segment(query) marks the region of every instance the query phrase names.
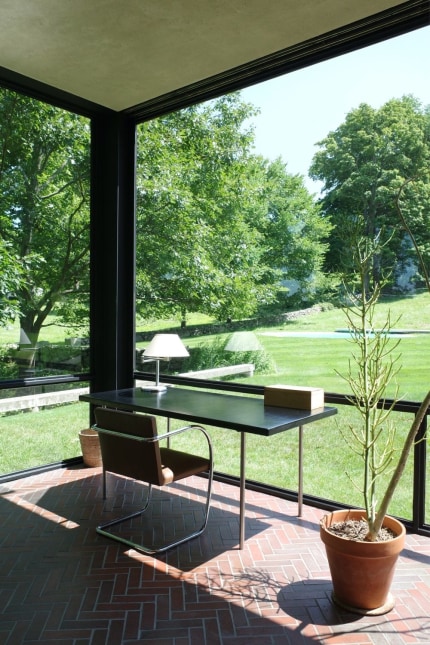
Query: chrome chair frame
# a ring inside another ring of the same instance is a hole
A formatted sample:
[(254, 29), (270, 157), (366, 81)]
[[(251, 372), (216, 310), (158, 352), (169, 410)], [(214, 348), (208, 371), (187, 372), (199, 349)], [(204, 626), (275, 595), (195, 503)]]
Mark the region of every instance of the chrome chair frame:
[[(208, 433), (204, 427), (196, 424), (188, 425), (174, 430), (170, 430), (166, 433), (147, 438), (107, 429), (95, 424), (91, 427), (100, 433), (104, 433), (138, 442), (159, 442), (165, 439), (169, 440), (176, 435), (193, 430), (198, 430), (203, 433), (207, 442), (209, 455), (208, 482), (206, 493), (206, 500), (204, 510), (204, 520), (202, 525), (191, 533), (179, 539), (170, 542), (158, 548), (152, 548), (125, 538), (106, 529), (142, 515), (148, 508), (152, 498), (153, 484), (148, 482), (148, 494), (144, 507), (137, 511), (132, 513), (99, 525), (96, 528), (97, 533), (104, 536), (125, 544), (130, 547), (150, 555), (162, 553), (202, 534), (206, 527), (208, 522), (211, 498), (213, 478), (213, 449), (211, 440)], [(106, 499), (106, 470), (103, 465), (103, 499)], [(141, 481), (145, 481), (144, 477)]]

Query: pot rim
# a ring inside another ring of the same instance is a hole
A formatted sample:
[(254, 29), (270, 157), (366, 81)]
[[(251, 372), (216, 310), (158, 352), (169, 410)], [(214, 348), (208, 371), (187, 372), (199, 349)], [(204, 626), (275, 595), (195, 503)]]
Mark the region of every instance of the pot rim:
[(394, 552), (400, 553), (404, 545), (406, 533), (406, 529), (403, 523), (399, 520), (389, 515), (385, 516), (383, 525), (392, 530), (397, 534), (394, 538), (386, 541), (374, 542), (369, 542), (350, 540), (334, 534), (327, 529), (333, 522), (342, 521), (348, 518), (355, 519), (365, 517), (365, 511), (362, 509), (347, 509), (345, 510), (336, 510), (326, 514), (322, 518), (320, 524), (320, 537), (325, 545), (344, 552), (348, 552), (353, 554), (357, 552), (368, 557), (384, 557), (390, 555)]

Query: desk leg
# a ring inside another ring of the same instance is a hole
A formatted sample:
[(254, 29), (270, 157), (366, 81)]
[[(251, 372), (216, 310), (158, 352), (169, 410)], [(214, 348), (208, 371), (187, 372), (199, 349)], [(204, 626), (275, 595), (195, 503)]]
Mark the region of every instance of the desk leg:
[(240, 520), (239, 529), (239, 548), (242, 549), (244, 548), (245, 531), (245, 485), (246, 477), (245, 472), (246, 450), (246, 433), (241, 431), (241, 439), (240, 462), (240, 513), (239, 522)]
[(300, 517), (302, 516), (303, 498), (303, 447), (304, 449), (303, 442), (303, 426), (299, 426), (299, 462), (298, 485), (298, 516)]

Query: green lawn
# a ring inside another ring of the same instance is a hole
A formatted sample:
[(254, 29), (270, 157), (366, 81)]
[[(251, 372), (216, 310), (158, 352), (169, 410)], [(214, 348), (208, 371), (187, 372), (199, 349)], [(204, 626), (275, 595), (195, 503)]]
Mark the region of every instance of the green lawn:
[[(333, 309), (301, 317), (293, 322), (253, 329), (275, 366), (271, 373), (261, 374), (241, 381), (261, 384), (286, 383), (319, 386), (330, 392), (348, 393), (347, 386), (334, 370), (345, 371), (351, 351), (351, 344), (345, 339), (292, 338), (273, 335), (277, 332), (294, 331), (331, 331), (345, 327), (342, 311)], [(53, 462), (80, 454), (78, 431), (88, 425), (88, 406), (82, 402), (31, 413), (11, 414), (0, 419), (1, 445), (0, 473), (7, 473), (29, 467)], [(341, 436), (340, 428), (353, 420), (354, 410), (347, 406), (340, 406), (338, 416), (309, 425), (305, 430), (305, 493), (360, 505), (360, 495), (348, 479), (361, 471), (357, 457), (349, 452)], [(249, 436), (247, 442), (247, 477), (282, 487), (297, 489), (298, 432), (293, 430), (269, 439)], [(414, 337), (401, 339), (400, 347), (402, 368), (399, 379), (402, 398), (418, 401), (430, 387), (428, 359), (430, 355), (430, 334), (418, 334)], [(377, 305), (382, 321), (388, 306), (403, 316), (397, 328), (413, 330), (430, 330), (430, 296), (424, 294), (419, 296), (394, 300)], [(239, 435), (235, 432), (211, 428), (215, 451), (216, 470), (239, 475)], [(407, 518), (411, 518), (412, 490), (412, 462), (407, 471), (390, 512)], [(397, 414), (398, 442), (400, 442), (411, 420), (408, 415)], [(189, 347), (213, 341), (213, 336), (185, 339)], [(187, 439), (186, 448), (200, 451), (200, 447)], [(178, 437), (174, 442), (179, 448), (185, 439)], [(430, 503), (426, 515), (430, 520)], [(426, 478), (430, 490), (430, 474)], [(163, 429), (166, 421), (160, 420)]]
[[(290, 384), (322, 387), (329, 392), (348, 393), (347, 385), (337, 372), (346, 373), (353, 346), (347, 338), (338, 339), (282, 337), (274, 334), (286, 332), (331, 332), (345, 328), (345, 317), (341, 309), (330, 310), (305, 315), (295, 320), (274, 326), (253, 328), (260, 342), (273, 361), (274, 370), (267, 374), (255, 374), (254, 378), (240, 379), (244, 382), (264, 385), (278, 382)], [(401, 317), (395, 329), (426, 332), (402, 337), (397, 353), (401, 356), (399, 362), (401, 369), (398, 378), (401, 398), (408, 400), (421, 400), (430, 387), (430, 371), (428, 358), (430, 354), (430, 295), (425, 293), (418, 296), (399, 299), (391, 299), (378, 304), (376, 320), (383, 324), (388, 310), (390, 308), (394, 319)], [(186, 345), (192, 347), (215, 341), (213, 336), (185, 338)], [(223, 334), (226, 339), (230, 334)]]
[[(304, 490), (308, 494), (335, 500), (352, 505), (362, 505), (360, 492), (354, 487), (361, 484), (361, 467), (357, 456), (350, 452), (341, 436), (340, 426), (350, 423), (354, 416), (354, 409), (340, 405), (337, 416), (308, 425), (304, 431)], [(246, 472), (247, 478), (277, 486), (297, 490), (298, 478), (298, 430), (294, 429), (270, 438), (247, 435), (247, 447)], [(215, 464), (216, 470), (239, 476), (239, 434), (228, 430), (209, 428), (214, 445)], [(391, 512), (409, 519), (412, 513), (412, 461), (410, 461), (407, 471), (391, 508)], [(396, 418), (397, 422), (397, 445), (399, 446), (411, 420), (410, 415), (398, 414)], [(203, 453), (204, 448), (192, 443), (189, 436), (180, 436), (174, 439), (174, 447), (197, 451)], [(180, 422), (172, 421), (172, 427), (179, 427)], [(355, 481), (351, 486), (350, 477)], [(427, 514), (430, 515), (430, 503)], [(164, 420), (159, 420), (163, 427)]]
[(75, 457), (81, 454), (79, 438), (79, 430), (88, 427), (89, 414), (87, 405), (82, 403), (75, 403), (44, 409), (38, 412), (22, 412), (0, 416), (1, 455), (0, 466), (0, 474), (7, 473), (56, 462), (69, 458)]

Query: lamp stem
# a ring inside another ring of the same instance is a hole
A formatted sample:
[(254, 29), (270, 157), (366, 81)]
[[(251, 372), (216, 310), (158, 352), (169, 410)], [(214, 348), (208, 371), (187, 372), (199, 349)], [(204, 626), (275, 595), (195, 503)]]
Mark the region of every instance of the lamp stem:
[(160, 365), (160, 360), (158, 359), (156, 359), (156, 384), (157, 388), (159, 385), (159, 381)]

